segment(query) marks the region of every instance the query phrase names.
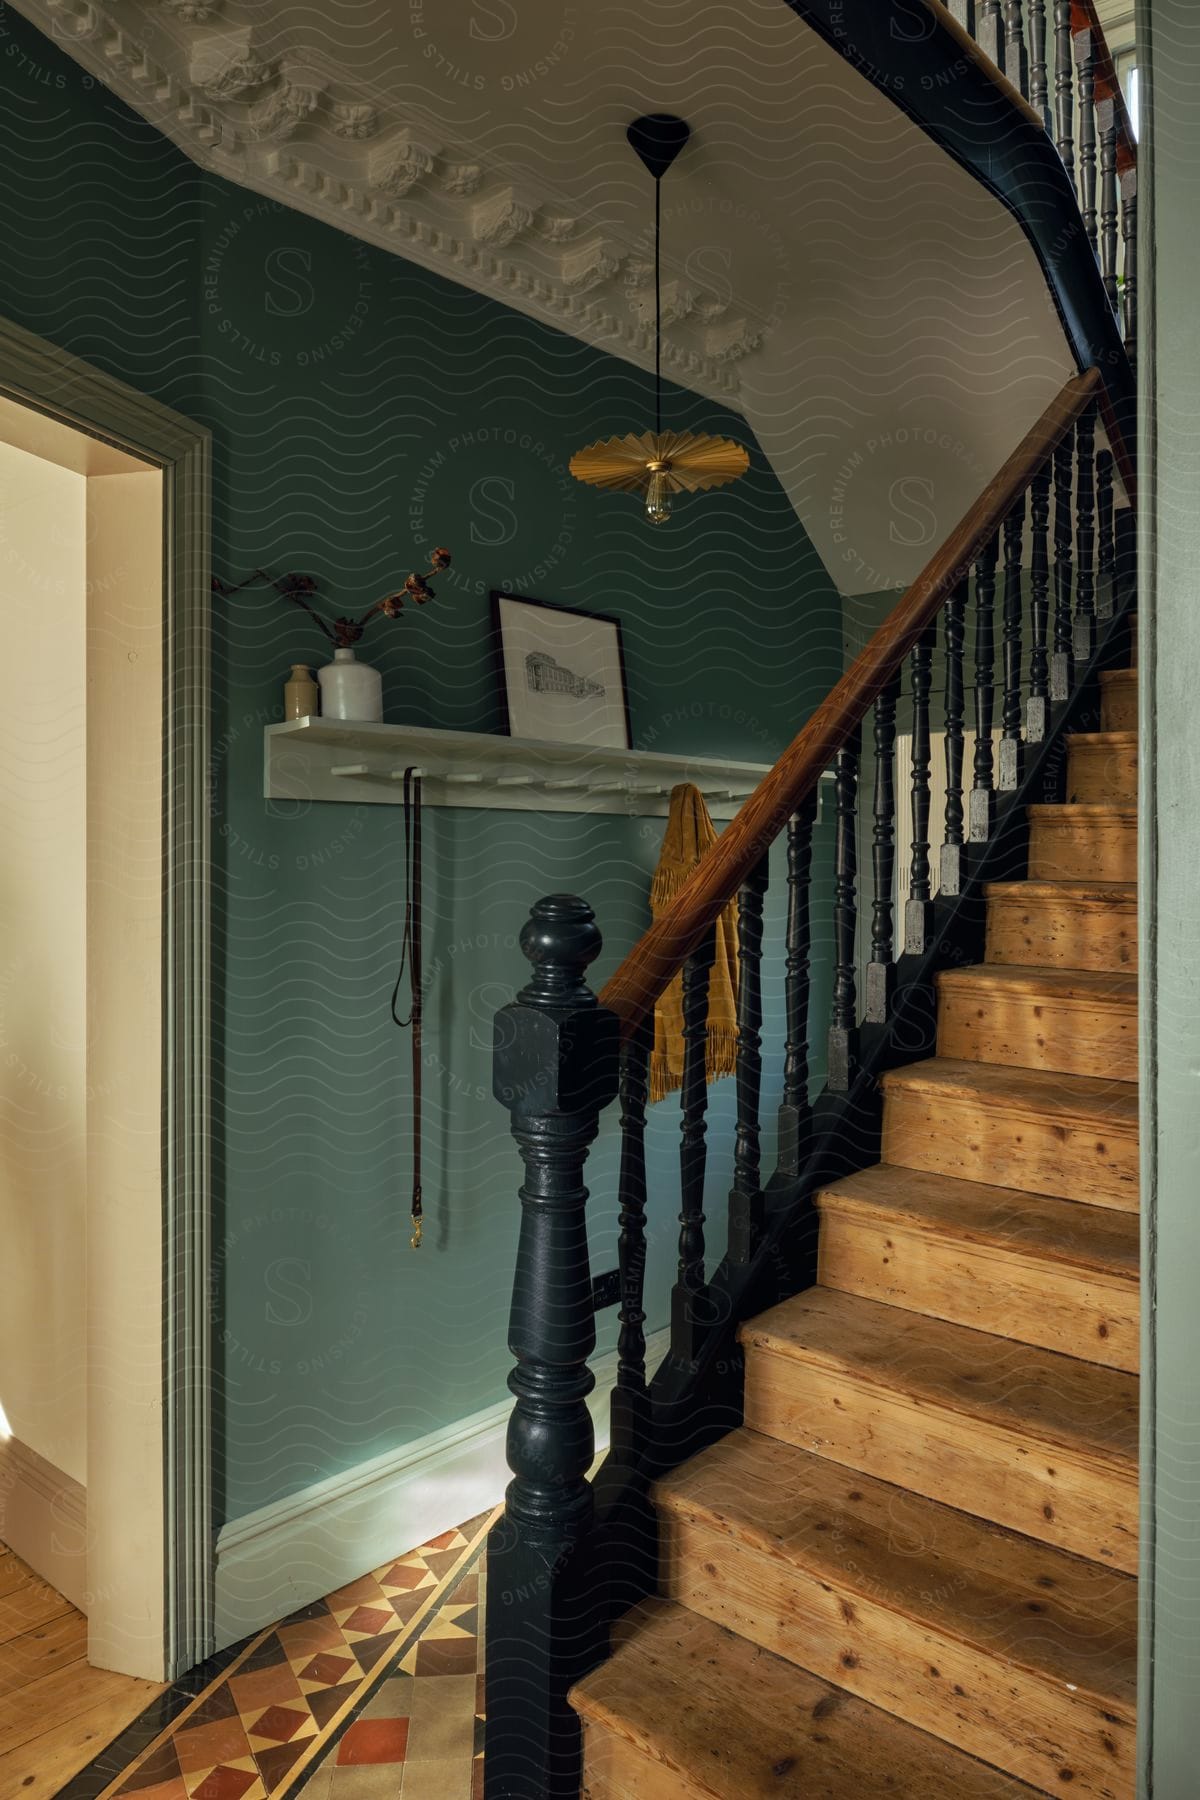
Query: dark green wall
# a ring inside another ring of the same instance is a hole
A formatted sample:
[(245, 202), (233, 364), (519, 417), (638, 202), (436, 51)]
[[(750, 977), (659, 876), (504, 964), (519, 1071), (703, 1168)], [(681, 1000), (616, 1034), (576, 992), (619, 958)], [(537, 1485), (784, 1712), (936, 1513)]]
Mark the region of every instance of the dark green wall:
[[(495, 585), (622, 616), (635, 744), (773, 760), (840, 667), (840, 607), (762, 454), (737, 486), (684, 504), (669, 529), (653, 533), (632, 501), (579, 487), (565, 467), (578, 445), (646, 420), (649, 383), (639, 370), (199, 170), (8, 10), (0, 22), (0, 224), (6, 244), (0, 306), (13, 319), (208, 425), (215, 435), (215, 570), (235, 580), (256, 564), (313, 572), (338, 611), (362, 609), (444, 542), (456, 553), (433, 606), (376, 630), (363, 649), (383, 670), (389, 718), (486, 731), (498, 725), (486, 596)], [(430, 814), (427, 1250), (408, 1250), (405, 1042), (389, 1023), (387, 1002), (397, 962), (402, 832), (395, 809), (263, 803), (262, 725), (281, 716), (281, 685), (291, 661), (324, 659), (310, 622), (263, 592), (216, 604), (212, 777), (218, 981), (217, 1196), (213, 1312), (227, 1384), (220, 1410), (220, 1516), (233, 1517), (502, 1398), (508, 1364), (504, 1334), (517, 1214), (517, 1164), (502, 1115), (488, 1096), (490, 1015), (523, 977), (515, 936), (531, 903), (547, 890), (576, 889), (594, 904), (606, 936), (603, 976), (642, 930), (660, 823), (468, 811)], [(651, 1324), (662, 1323), (674, 1229), (669, 1168), (677, 1121), (662, 1107), (651, 1130), (656, 1172)], [(614, 1142), (607, 1132), (592, 1164), (597, 1265), (612, 1263)], [(742, 423), (707, 401), (674, 392), (669, 420), (748, 438)], [(715, 1136), (727, 1142), (730, 1082), (713, 1091)], [(711, 1179), (716, 1244), (729, 1165), (722, 1156)], [(774, 1037), (780, 997), (772, 977), (767, 988)]]

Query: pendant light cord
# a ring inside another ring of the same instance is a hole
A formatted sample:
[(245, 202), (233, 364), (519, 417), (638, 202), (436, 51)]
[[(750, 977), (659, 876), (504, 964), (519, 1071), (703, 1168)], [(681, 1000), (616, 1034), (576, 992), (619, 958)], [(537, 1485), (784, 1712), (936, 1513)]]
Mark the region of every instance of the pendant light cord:
[(656, 412), (656, 436), (661, 436), (661, 265), (660, 257), (661, 239), (661, 177), (655, 177), (655, 249), (654, 270), (655, 292), (655, 390)]

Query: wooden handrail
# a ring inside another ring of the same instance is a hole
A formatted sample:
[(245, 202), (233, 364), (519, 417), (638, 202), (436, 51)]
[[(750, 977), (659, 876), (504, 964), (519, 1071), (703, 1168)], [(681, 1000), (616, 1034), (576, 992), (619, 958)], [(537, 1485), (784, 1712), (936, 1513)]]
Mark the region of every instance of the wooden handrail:
[(974, 559), (1101, 387), (1101, 373), (1095, 367), (1069, 381), (1023, 439), (744, 805), (667, 909), (649, 928), (604, 986), (600, 1002), (618, 1015), (624, 1037), (636, 1027), (784, 827), (789, 816), (815, 792), (822, 773), (845, 744), (957, 584), (967, 576)]
[(1090, 31), (1095, 42), (1095, 100), (1111, 99), (1113, 103), (1117, 138), (1117, 170), (1120, 175), (1137, 164), (1137, 141), (1103, 28), (1100, 22), (1094, 0), (1071, 0), (1071, 29), (1073, 37), (1084, 29)]

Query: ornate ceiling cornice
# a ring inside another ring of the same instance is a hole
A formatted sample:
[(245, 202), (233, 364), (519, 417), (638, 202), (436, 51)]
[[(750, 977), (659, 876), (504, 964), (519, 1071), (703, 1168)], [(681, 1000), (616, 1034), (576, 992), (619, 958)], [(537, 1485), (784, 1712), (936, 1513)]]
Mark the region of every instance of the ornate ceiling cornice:
[[(253, 27), (230, 18), (222, 0), (21, 0), (20, 10), (199, 164), (250, 190), (266, 195), (646, 368), (653, 360), (652, 268), (641, 245), (623, 244), (493, 155), (445, 142), (434, 116), (390, 116), (385, 98), (354, 89), (343, 73), (322, 68), (319, 58), (264, 54)], [(766, 323), (670, 277), (664, 290), (663, 370), (671, 379), (729, 405), (739, 406), (740, 363), (758, 348)]]

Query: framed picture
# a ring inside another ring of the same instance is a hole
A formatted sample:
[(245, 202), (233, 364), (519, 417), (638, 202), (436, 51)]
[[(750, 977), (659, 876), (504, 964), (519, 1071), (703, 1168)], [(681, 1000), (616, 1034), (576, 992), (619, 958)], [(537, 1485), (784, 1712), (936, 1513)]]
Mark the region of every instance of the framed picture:
[(631, 736), (620, 623), (614, 616), (586, 612), (539, 600), (493, 591), (491, 595), (499, 671), (503, 727), (513, 737), (629, 749)]

